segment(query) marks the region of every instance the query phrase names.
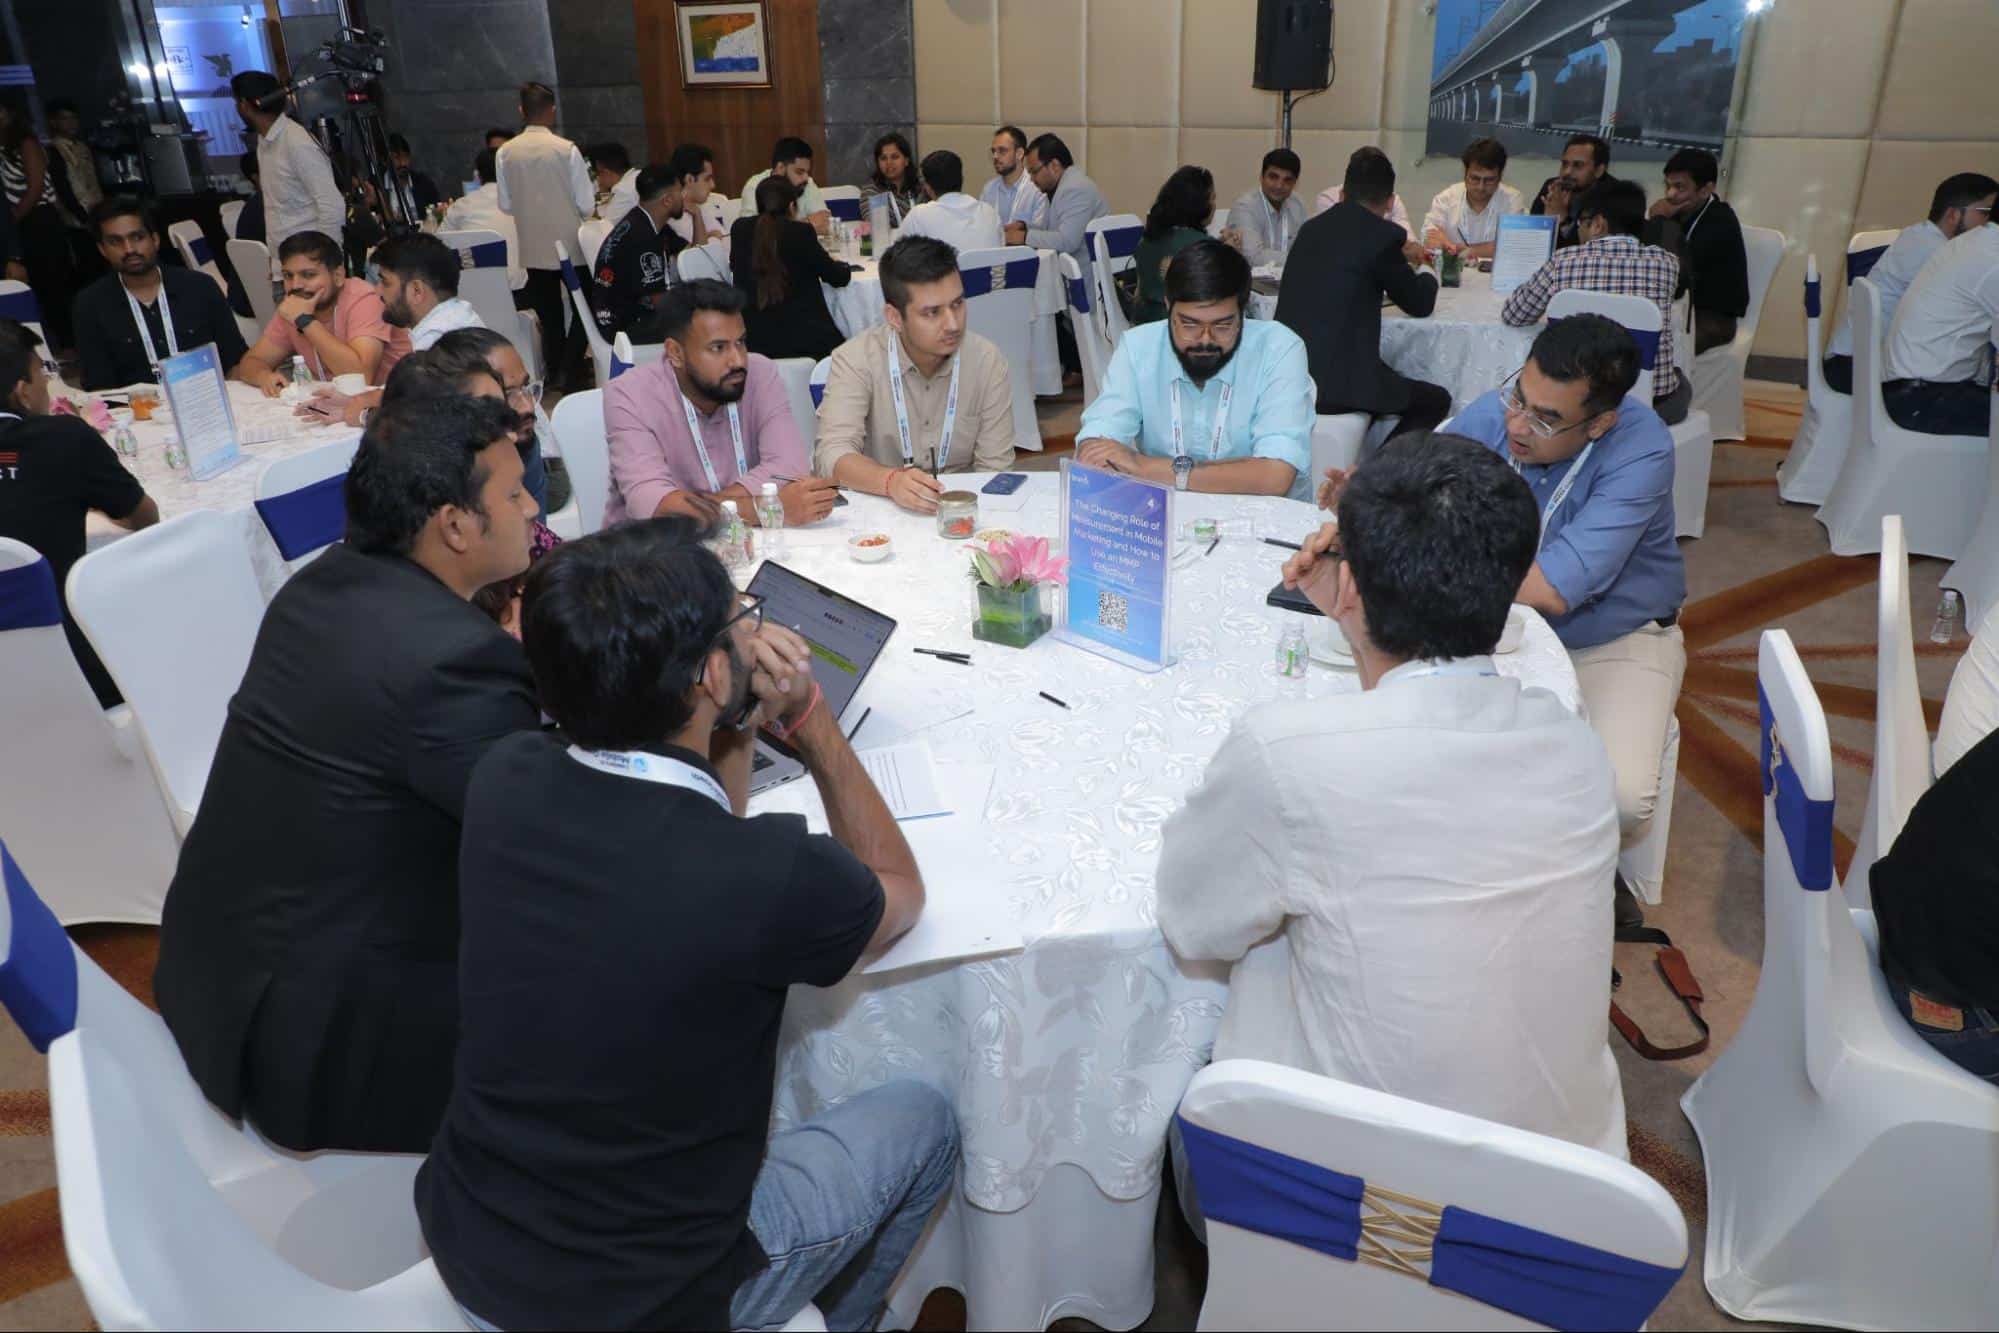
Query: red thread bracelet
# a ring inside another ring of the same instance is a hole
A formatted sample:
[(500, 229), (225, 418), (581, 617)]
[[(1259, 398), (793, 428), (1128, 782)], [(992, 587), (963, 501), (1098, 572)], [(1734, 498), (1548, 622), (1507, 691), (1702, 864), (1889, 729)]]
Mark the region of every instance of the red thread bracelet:
[(814, 679), (812, 694), (806, 705), (789, 727), (781, 728), (774, 724), (771, 729), (778, 740), (789, 742), (812, 712), (819, 704), (823, 696), (818, 682)]

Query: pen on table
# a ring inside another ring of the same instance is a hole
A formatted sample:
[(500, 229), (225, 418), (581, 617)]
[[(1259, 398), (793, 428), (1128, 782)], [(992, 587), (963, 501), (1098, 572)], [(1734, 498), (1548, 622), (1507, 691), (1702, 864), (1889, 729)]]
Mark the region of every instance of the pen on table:
[(1053, 695), (1045, 691), (1038, 691), (1039, 696), (1065, 709), (1071, 708), (1067, 703)]
[(969, 654), (917, 647), (912, 650), (918, 654), (927, 655), (965, 665), (971, 665)]
[(1212, 554), (1218, 545), (1220, 540), (1219, 534), (1212, 540), (1209, 545), (1203, 553), (1203, 558)]
[(1266, 537), (1261, 539), (1267, 544), (1294, 551), (1302, 549), (1300, 544), (1276, 538)]
[(868, 719), (872, 710), (869, 705), (847, 734), (847, 738), (850, 743), (858, 732)]

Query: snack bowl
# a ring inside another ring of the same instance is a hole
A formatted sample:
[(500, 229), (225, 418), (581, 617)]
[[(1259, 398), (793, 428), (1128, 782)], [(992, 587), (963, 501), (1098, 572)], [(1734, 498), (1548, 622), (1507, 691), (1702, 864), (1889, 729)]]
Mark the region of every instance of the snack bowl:
[(974, 540), (982, 547), (989, 547), (992, 542), (1005, 539), (1015, 535), (1011, 530), (1002, 528), (986, 528), (974, 533)]
[(863, 532), (849, 538), (847, 544), (850, 556), (854, 561), (862, 563), (876, 563), (887, 559), (893, 551), (893, 540), (886, 532)]

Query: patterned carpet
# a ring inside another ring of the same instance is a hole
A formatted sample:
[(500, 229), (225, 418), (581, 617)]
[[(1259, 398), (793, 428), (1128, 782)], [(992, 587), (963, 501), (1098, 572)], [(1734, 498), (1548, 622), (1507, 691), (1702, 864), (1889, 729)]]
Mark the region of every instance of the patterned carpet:
[[(1685, 544), (1691, 597), (1682, 617), (1690, 661), (1678, 714), (1683, 736), (1664, 904), (1648, 913), (1685, 951), (1707, 994), (1715, 1051), (1724, 1047), (1745, 1016), (1761, 954), (1761, 799), (1757, 772), (1755, 658), (1759, 631), (1780, 624), (1797, 640), (1831, 720), (1837, 767), (1838, 866), (1843, 873), (1864, 806), (1872, 751), (1875, 560), (1833, 558), (1809, 509), (1778, 503), (1773, 475), (1800, 413), (1795, 389), (1753, 384), (1752, 439), (1717, 449), (1706, 536)], [(10, 1023), (0, 1023), (0, 1330), (92, 1328), (62, 1250), (43, 1064)], [(1709, 1301), (1700, 1279), (1706, 1205), (1698, 1148), (1678, 1108), (1679, 1097), (1713, 1057), (1651, 1065), (1613, 1039), (1624, 1076), (1633, 1160), (1665, 1186), (1687, 1213), (1692, 1250), (1690, 1269), (1651, 1321), (1654, 1328), (1707, 1329), (1734, 1325)], [(1161, 1217), (1158, 1300), (1147, 1328), (1192, 1328), (1205, 1278), (1205, 1259), (1172, 1216)], [(1655, 975), (1648, 946), (1619, 946), (1623, 1006), (1662, 1044), (1686, 1039), (1686, 1017)], [(1924, 639), (1944, 562), (1919, 558), (1910, 575), (1923, 691), (1932, 727), (1963, 639), (1942, 649)], [(144, 928), (90, 928), (74, 932), (83, 947), (134, 993), (149, 1001), (153, 938)], [(942, 1292), (926, 1306), (921, 1327), (963, 1328), (963, 1303)], [(1075, 409), (1057, 405), (1043, 415), (1052, 445), (1073, 438)]]

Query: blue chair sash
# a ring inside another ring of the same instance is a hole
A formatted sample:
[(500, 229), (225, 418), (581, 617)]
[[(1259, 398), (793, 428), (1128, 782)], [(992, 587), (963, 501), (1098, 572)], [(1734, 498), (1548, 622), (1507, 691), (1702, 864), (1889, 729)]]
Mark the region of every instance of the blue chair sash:
[(1066, 280), (1068, 300), (1071, 307), (1078, 313), (1087, 314), (1092, 310), (1088, 282), (1082, 277)]
[(1887, 245), (1856, 251), (1850, 251), (1847, 256), (1846, 281), (1849, 286), (1855, 279), (1866, 276), (1886, 252)]
[(284, 559), (294, 560), (342, 539), (345, 530), (344, 473), (317, 481), (283, 494), (255, 501), (255, 507)]
[(38, 301), (32, 290), (0, 294), (0, 316), (22, 323), (39, 324), (42, 317)]
[(0, 572), (0, 631), (58, 625), (62, 622), (62, 606), (51, 568), (46, 559), (39, 559), (31, 564)]
[(830, 217), (847, 222), (858, 222), (861, 218), (861, 204), (859, 198), (833, 197), (825, 200)]
[(212, 249), (205, 236), (198, 236), (191, 238), (189, 248), (196, 267), (203, 267), (213, 262), (214, 257)]
[(472, 245), (460, 251), (461, 266), (465, 269), (494, 269), (507, 267), (506, 243), (502, 240)]
[(809, 384), (810, 396), (815, 408), (821, 404), (825, 390), (825, 385), (822, 381)]
[(960, 269), (966, 299), (974, 299), (996, 291), (1033, 288), (1038, 279), (1040, 259), (1036, 256), (1009, 261), (1001, 265)]
[(52, 1042), (75, 1028), (78, 1005), (78, 976), (72, 943), (55, 917), (30, 886), (4, 844), (0, 842), (0, 873), (11, 918), (11, 945), (6, 959), (0, 962), (0, 1001), (37, 1050), (45, 1054)]
[(1821, 282), (1815, 278), (1805, 282), (1805, 309), (1808, 319), (1819, 319), (1822, 313)]
[(633, 363), (625, 361), (614, 353), (610, 360), (608, 378), (613, 380), (630, 370), (634, 369)]
[(1106, 229), (1098, 233), (1103, 236), (1109, 257), (1115, 260), (1133, 255), (1143, 235), (1143, 227), (1126, 227), (1115, 229)]
[[(1445, 1207), (1433, 1248), (1430, 1284), (1557, 1329), (1637, 1329), (1665, 1296), (1682, 1271), (1635, 1260), (1457, 1207)], [(1339, 1259), (1356, 1260), (1361, 1239), (1364, 1180), (1177, 1119), (1205, 1218), (1284, 1240)]]
[(1774, 798), (1778, 822), (1800, 887), (1810, 891), (1825, 891), (1832, 885), (1833, 801), (1808, 798), (1794, 767), (1787, 762), (1766, 692), (1759, 685), (1760, 751), (1763, 793)]
[(560, 260), (560, 267), (563, 281), (566, 288), (572, 293), (582, 292), (582, 285), (573, 261), (567, 257)]
[(1628, 330), (1637, 346), (1640, 355), (1641, 369), (1649, 371), (1655, 368), (1661, 334), (1659, 330), (1632, 328)]

